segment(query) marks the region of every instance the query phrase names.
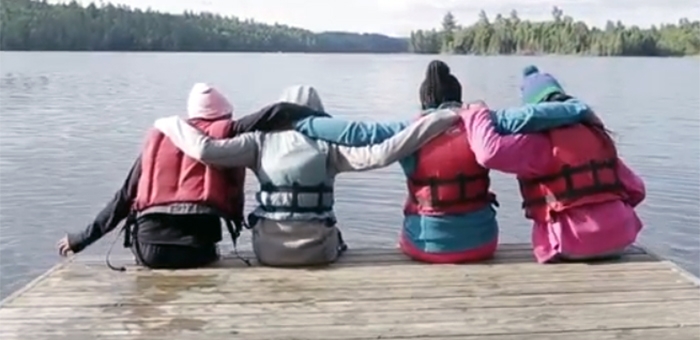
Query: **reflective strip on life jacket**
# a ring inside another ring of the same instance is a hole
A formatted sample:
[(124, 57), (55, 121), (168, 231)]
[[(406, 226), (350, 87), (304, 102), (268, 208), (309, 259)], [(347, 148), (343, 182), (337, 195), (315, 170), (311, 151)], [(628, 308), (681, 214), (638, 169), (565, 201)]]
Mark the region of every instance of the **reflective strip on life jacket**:
[[(564, 181), (564, 191), (552, 193), (535, 197), (524, 197), (522, 208), (528, 208), (541, 205), (545, 205), (554, 202), (575, 199), (601, 193), (617, 193), (624, 189), (617, 171), (617, 158), (601, 161), (592, 160), (586, 164), (573, 167), (569, 165), (564, 165), (558, 173), (527, 179), (519, 179), (519, 184), (521, 188), (521, 192), (532, 192), (526, 191), (529, 187), (541, 185), (552, 188), (554, 186), (552, 182), (557, 181)], [(575, 182), (574, 175), (580, 174), (590, 172), (593, 179), (593, 183), (584, 186), (576, 187)], [(612, 182), (605, 183), (601, 181), (600, 170), (607, 170), (613, 173)]]
[[(329, 194), (333, 194), (333, 187), (329, 186), (324, 183), (313, 186), (304, 186), (294, 181), (292, 185), (275, 185), (271, 183), (266, 183), (261, 185), (259, 194), (264, 193), (270, 194), (275, 193), (287, 193), (291, 194), (291, 201), (289, 205), (281, 205), (261, 204), (260, 206), (264, 211), (273, 213), (278, 212), (307, 213), (315, 213), (320, 214), (332, 211), (332, 205), (328, 205), (324, 204), (324, 195)], [(314, 206), (299, 206), (299, 194), (317, 194), (317, 204)]]

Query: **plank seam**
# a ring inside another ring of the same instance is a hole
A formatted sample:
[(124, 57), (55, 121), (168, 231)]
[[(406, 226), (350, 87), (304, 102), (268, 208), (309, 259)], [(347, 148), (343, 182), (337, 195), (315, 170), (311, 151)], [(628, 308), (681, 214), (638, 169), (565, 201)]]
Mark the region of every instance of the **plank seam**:
[[(405, 297), (397, 298), (365, 297), (361, 298), (345, 298), (335, 297), (331, 298), (315, 299), (313, 298), (298, 300), (248, 301), (239, 301), (234, 304), (254, 304), (293, 303), (306, 302), (317, 303), (351, 301), (382, 301), (405, 300)], [(137, 306), (148, 306), (153, 304), (149, 302), (116, 302), (110, 303), (75, 305), (58, 304), (54, 305), (20, 305), (4, 307), (9, 308), (21, 307), (26, 308), (34, 308), (73, 307), (80, 308), (84, 307), (107, 308)], [(531, 297), (535, 297), (539, 295), (557, 295), (580, 294), (592, 293), (589, 291), (580, 291), (578, 292), (564, 292), (544, 293), (546, 292), (524, 293), (520, 292), (482, 295), (474, 296), (479, 298), (520, 296)], [(664, 291), (689, 289), (689, 287), (674, 287), (660, 286), (658, 287), (646, 287), (635, 290), (619, 289), (598, 291), (594, 292), (602, 294), (605, 293), (651, 291)], [(192, 302), (176, 303), (159, 303), (162, 305), (173, 306), (206, 305), (221, 304), (221, 302), (215, 301), (210, 301), (199, 303)], [(465, 295), (437, 295), (439, 296), (421, 297), (411, 297), (415, 300), (441, 298), (448, 298)]]

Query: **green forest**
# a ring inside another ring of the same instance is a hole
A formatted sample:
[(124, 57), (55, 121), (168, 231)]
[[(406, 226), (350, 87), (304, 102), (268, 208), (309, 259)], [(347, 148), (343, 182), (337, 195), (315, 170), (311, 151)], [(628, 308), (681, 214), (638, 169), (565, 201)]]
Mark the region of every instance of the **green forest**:
[(360, 34), (340, 32), (314, 33), (308, 30), (281, 25), (270, 25), (207, 13), (187, 13), (176, 15), (107, 4), (98, 6), (93, 3), (85, 7), (75, 2), (67, 4), (50, 4), (45, 1), (21, 0), (2, 0), (0, 19), (0, 50), (90, 51), (190, 51), (271, 52), (351, 52), (392, 53), (407, 52), (407, 39), (399, 39), (377, 34)]
[(460, 26), (452, 13), (446, 13), (440, 30), (420, 30), (412, 32), (409, 39), (395, 38), (379, 34), (360, 34), (345, 32), (315, 32), (279, 24), (268, 24), (208, 13), (187, 12), (177, 15), (108, 4), (82, 6), (75, 2), (64, 4), (50, 4), (43, 0), (2, 0), (0, 11), (0, 50), (84, 51), (191, 51), (266, 52), (373, 53), (469, 54), (480, 55), (515, 54), (571, 54), (605, 56), (679, 56), (700, 54), (700, 22), (681, 18), (677, 24), (666, 24), (644, 29), (635, 26), (627, 27), (620, 22), (609, 21), (605, 28), (589, 27), (583, 22), (575, 20), (556, 7), (552, 11), (552, 20), (537, 22), (520, 19), (516, 11), (512, 11), (508, 17), (498, 15), (492, 20), (482, 11), (477, 22), (469, 26)]
[(680, 19), (677, 24), (665, 24), (644, 29), (635, 26), (627, 27), (623, 23), (608, 21), (605, 28), (589, 27), (584, 23), (564, 14), (561, 9), (554, 7), (552, 11), (552, 20), (537, 22), (521, 20), (514, 9), (507, 18), (499, 14), (490, 20), (484, 10), (480, 12), (478, 21), (473, 25), (461, 27), (451, 13), (444, 15), (441, 30), (419, 30), (411, 33), (409, 47), (411, 52), (428, 54), (439, 53), (486, 55), (511, 54), (570, 54), (604, 56), (679, 56), (700, 54), (700, 21), (690, 21), (686, 18)]

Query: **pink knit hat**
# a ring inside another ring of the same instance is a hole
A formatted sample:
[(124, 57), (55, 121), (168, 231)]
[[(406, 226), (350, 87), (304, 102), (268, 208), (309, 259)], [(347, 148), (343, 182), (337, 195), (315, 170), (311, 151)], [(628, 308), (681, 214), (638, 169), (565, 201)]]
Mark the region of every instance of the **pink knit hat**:
[(225, 97), (217, 90), (208, 84), (204, 83), (196, 83), (191, 90), (189, 96), (187, 105), (188, 115), (191, 118), (199, 118), (212, 119), (227, 115), (232, 115), (233, 111), (233, 107)]

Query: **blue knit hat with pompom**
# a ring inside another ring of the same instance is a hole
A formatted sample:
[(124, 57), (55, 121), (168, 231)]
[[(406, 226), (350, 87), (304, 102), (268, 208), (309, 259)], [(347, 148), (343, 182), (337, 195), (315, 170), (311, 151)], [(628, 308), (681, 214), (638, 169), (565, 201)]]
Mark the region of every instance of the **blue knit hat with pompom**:
[(541, 73), (537, 67), (533, 65), (529, 65), (523, 69), (523, 78), (521, 88), (521, 94), (522, 102), (526, 104), (534, 104), (543, 101), (545, 98), (553, 93), (560, 93), (565, 94), (565, 92), (557, 80), (551, 75), (547, 73)]

